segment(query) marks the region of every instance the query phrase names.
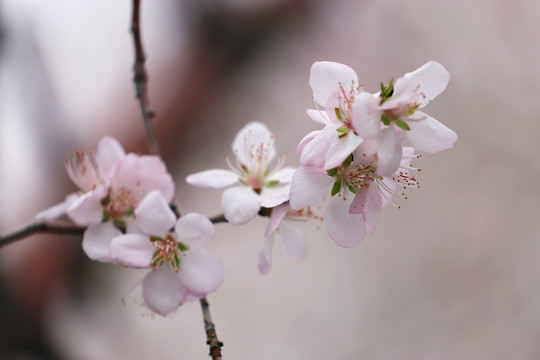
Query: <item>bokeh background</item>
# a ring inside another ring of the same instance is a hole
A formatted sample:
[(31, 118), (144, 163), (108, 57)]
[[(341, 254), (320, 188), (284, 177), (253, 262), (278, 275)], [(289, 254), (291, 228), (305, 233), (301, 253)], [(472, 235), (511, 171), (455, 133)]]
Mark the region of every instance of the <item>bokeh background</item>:
[[(540, 161), (539, 157), (540, 109), (540, 2), (521, 0), (410, 0), (240, 0), (142, 1), (142, 29), (150, 81), (150, 101), (158, 114), (157, 129), (166, 161), (177, 182), (176, 199), (183, 213), (195, 211), (210, 216), (218, 214), (220, 191), (191, 188), (183, 180), (187, 174), (209, 168), (225, 167), (224, 157), (237, 130), (251, 120), (263, 121), (276, 133), (279, 152), (287, 155), (286, 165), (296, 166), (295, 146), (306, 133), (318, 127), (305, 116), (305, 109), (313, 106), (308, 80), (311, 63), (320, 60), (340, 61), (354, 68), (368, 91), (376, 92), (379, 83), (413, 70), (432, 59), (442, 63), (452, 75), (448, 89), (425, 110), (460, 135), (455, 148), (435, 155), (426, 154), (419, 160), (421, 189), (410, 193), (400, 209), (385, 207), (375, 236), (367, 237), (354, 251), (337, 247), (327, 235), (322, 223), (304, 224), (309, 246), (308, 257), (300, 263), (286, 257), (278, 243), (274, 251), (274, 266), (268, 276), (258, 274), (257, 263), (267, 219), (260, 218), (241, 228), (220, 224), (212, 248), (226, 267), (226, 280), (219, 290), (208, 297), (225, 359), (406, 359), (540, 359)], [(31, 221), (37, 212), (62, 200), (67, 193), (75, 190), (63, 168), (63, 159), (76, 148), (93, 148), (105, 133), (119, 138), (127, 150), (142, 153), (148, 151), (132, 83), (133, 48), (129, 31), (130, 1), (2, 0), (0, 4), (0, 233), (12, 231)], [(145, 273), (86, 260), (77, 237), (34, 236), (0, 250), (0, 359), (206, 359), (208, 351), (198, 302), (185, 304), (171, 318), (151, 318), (141, 305), (136, 290), (125, 307), (122, 302)]]

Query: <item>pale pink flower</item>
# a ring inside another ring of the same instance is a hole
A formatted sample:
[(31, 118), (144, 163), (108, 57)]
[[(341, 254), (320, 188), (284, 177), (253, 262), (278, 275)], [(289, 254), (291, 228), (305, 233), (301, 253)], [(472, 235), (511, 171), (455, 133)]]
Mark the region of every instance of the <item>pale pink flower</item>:
[[(163, 316), (173, 311), (186, 301), (201, 299), (218, 288), (224, 280), (224, 269), (219, 259), (204, 248), (215, 238), (215, 230), (213, 224), (204, 216), (194, 213), (190, 213), (177, 220), (160, 191), (155, 190), (149, 193), (139, 204), (135, 210), (137, 232), (113, 237), (110, 246), (110, 253), (114, 262), (120, 265), (133, 268), (152, 268), (142, 282), (143, 297), (148, 307), (154, 312)], [(174, 227), (174, 232), (169, 231)]]
[(301, 260), (305, 258), (307, 250), (305, 239), (303, 233), (296, 223), (302, 220), (306, 220), (310, 218), (321, 219), (313, 214), (310, 209), (292, 210), (287, 202), (272, 209), (269, 223), (265, 233), (265, 239), (262, 251), (259, 256), (259, 261), (258, 268), (261, 274), (265, 275), (270, 271), (272, 263), (272, 255), (275, 237), (275, 233), (280, 232), (284, 250), (287, 255), (296, 260)]
[(160, 190), (164, 197), (170, 201), (174, 194), (174, 184), (170, 175), (161, 159), (157, 156), (126, 154), (118, 141), (111, 137), (105, 137), (99, 142), (96, 154), (92, 150), (75, 152), (71, 157), (66, 160), (66, 167), (68, 174), (81, 191), (67, 196), (65, 201), (38, 214), (36, 218), (40, 220), (51, 220), (65, 214), (78, 225), (87, 227), (82, 242), (83, 248), (87, 255), (92, 259), (106, 262), (110, 261), (109, 248), (110, 241), (113, 237), (121, 234), (121, 230), (129, 230), (134, 209), (143, 197), (152, 190)]
[(280, 157), (274, 168), (270, 170), (270, 164), (276, 154), (274, 143), (275, 138), (265, 125), (259, 122), (251, 122), (244, 126), (237, 134), (232, 144), (232, 150), (236, 157), (236, 167), (227, 160), (230, 170), (222, 169), (212, 169), (192, 174), (186, 177), (187, 183), (201, 188), (220, 188), (239, 183), (239, 185), (225, 190), (222, 195), (221, 204), (226, 219), (233, 225), (245, 224), (255, 218), (261, 207), (271, 208), (283, 203), (288, 200), (290, 183), (294, 169), (289, 167), (282, 168), (284, 158)]

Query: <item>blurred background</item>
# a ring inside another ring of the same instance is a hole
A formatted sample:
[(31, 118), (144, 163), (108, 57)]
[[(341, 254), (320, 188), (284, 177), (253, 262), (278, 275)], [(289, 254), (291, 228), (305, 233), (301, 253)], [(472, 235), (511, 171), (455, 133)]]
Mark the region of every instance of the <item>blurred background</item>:
[[(287, 155), (286, 165), (297, 166), (295, 147), (301, 137), (318, 127), (304, 113), (313, 105), (308, 73), (313, 61), (330, 60), (344, 63), (356, 70), (367, 91), (376, 92), (380, 82), (396, 78), (434, 59), (444, 65), (452, 75), (448, 89), (425, 110), (460, 135), (455, 148), (435, 155), (426, 154), (416, 162), (421, 189), (410, 192), (400, 208), (384, 207), (376, 234), (351, 251), (338, 247), (327, 235), (323, 225), (316, 222), (304, 224), (309, 247), (307, 259), (299, 263), (286, 257), (277, 241), (272, 271), (265, 277), (258, 273), (257, 264), (267, 220), (262, 217), (239, 229), (220, 223), (212, 249), (223, 261), (227, 277), (219, 290), (208, 297), (225, 359), (407, 359), (540, 359), (540, 144), (540, 46), (540, 2), (517, 0), (400, 1), (396, 0), (164, 0), (142, 2), (142, 33), (148, 61), (150, 101), (157, 114), (157, 129), (166, 163), (177, 182), (176, 199), (182, 213), (197, 211), (208, 216), (219, 214), (220, 191), (191, 188), (183, 180), (188, 173), (225, 166), (224, 157), (237, 130), (251, 120), (263, 121), (277, 136), (278, 151)], [(105, 133), (120, 139), (129, 152), (149, 152), (132, 83), (133, 46), (130, 31), (131, 1), (1, 0), (0, 5), (0, 233), (6, 233), (30, 223), (37, 212), (58, 202), (75, 189), (64, 169), (62, 160), (77, 148), (93, 148)], [(146, 273), (88, 261), (77, 237), (35, 236), (0, 250), (0, 359), (208, 359), (199, 303), (188, 303), (167, 319), (149, 316), (136, 292), (125, 307), (121, 302)]]

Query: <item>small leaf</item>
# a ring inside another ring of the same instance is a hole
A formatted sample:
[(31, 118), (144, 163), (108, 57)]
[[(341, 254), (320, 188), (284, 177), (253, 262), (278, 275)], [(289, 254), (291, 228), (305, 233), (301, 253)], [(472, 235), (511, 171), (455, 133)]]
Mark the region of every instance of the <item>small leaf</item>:
[(347, 134), (350, 130), (345, 126), (343, 126), (337, 129), (338, 132)]
[(344, 122), (343, 118), (342, 117), (341, 110), (339, 108), (335, 108), (335, 112), (336, 116), (337, 117), (339, 121)]
[(348, 166), (352, 163), (353, 159), (353, 154), (350, 154), (343, 162), (342, 164), (346, 166)]
[(188, 246), (181, 242), (178, 242), (177, 245), (180, 251), (184, 252), (188, 250), (189, 248)]
[(177, 269), (181, 268), (180, 267), (180, 259), (179, 257), (175, 255), (174, 257), (175, 267)]
[(348, 189), (352, 192), (351, 193), (355, 194), (357, 193), (357, 189), (351, 185), (348, 185)]
[(381, 121), (382, 121), (384, 125), (390, 125), (391, 121), (389, 117), (385, 114), (384, 113), (381, 117)]
[(327, 173), (328, 175), (333, 177), (337, 175), (338, 169), (336, 166), (335, 168), (328, 170)]
[(333, 185), (331, 192), (331, 196), (335, 196), (341, 189), (341, 184), (340, 180), (336, 180)]
[(265, 187), (272, 187), (278, 184), (280, 182), (277, 180), (271, 180), (273, 181), (269, 181), (265, 183)]
[(404, 130), (410, 130), (410, 128), (406, 122), (401, 119), (397, 119), (395, 122), (395, 125)]
[(114, 224), (119, 228), (123, 230), (126, 228), (126, 222), (122, 220), (117, 219), (113, 219)]
[(105, 210), (103, 212), (103, 217), (102, 221), (104, 221), (104, 222), (109, 220), (110, 218), (110, 217), (109, 213)]

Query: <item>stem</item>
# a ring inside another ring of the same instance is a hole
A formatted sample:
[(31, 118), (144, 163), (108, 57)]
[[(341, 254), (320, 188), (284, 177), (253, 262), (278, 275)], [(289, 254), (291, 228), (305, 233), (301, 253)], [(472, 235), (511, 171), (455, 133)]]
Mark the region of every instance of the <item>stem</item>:
[(215, 326), (212, 320), (207, 299), (205, 297), (200, 300), (200, 302), (203, 315), (205, 329), (207, 337), (207, 343), (210, 349), (209, 355), (211, 356), (213, 360), (222, 360), (221, 349), (223, 343), (219, 341), (216, 333)]
[(140, 0), (133, 0), (133, 12), (131, 30), (133, 38), (135, 49), (134, 76), (133, 80), (135, 85), (136, 95), (140, 106), (142, 117), (150, 147), (151, 153), (155, 155), (160, 155), (160, 148), (155, 129), (153, 119), (156, 115), (155, 111), (151, 108), (148, 95), (148, 78), (145, 66), (146, 59), (144, 54), (140, 30)]
[(221, 214), (208, 219), (214, 224), (219, 223), (224, 223), (229, 221), (224, 217), (224, 214)]
[(52, 224), (44, 222), (39, 222), (30, 224), (12, 233), (0, 236), (0, 248), (18, 240), (23, 239), (37, 233), (44, 233), (66, 235), (78, 235), (82, 236), (84, 234), (85, 228), (78, 227), (73, 225), (61, 224)]

